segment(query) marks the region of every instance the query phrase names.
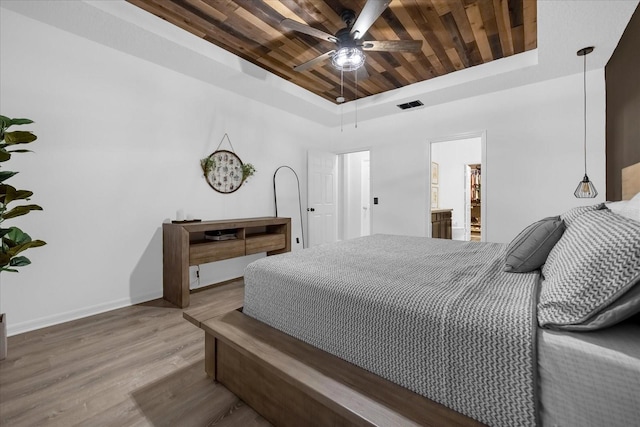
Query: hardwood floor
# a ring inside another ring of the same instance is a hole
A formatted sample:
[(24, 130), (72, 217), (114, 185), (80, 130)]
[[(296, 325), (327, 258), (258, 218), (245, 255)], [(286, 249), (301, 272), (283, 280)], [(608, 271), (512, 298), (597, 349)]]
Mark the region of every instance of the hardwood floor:
[[(0, 426), (193, 426), (270, 426), (268, 422), (221, 385), (208, 379), (204, 370), (204, 332), (184, 319), (181, 310), (159, 299), (149, 302), (10, 337), (8, 358), (0, 363)], [(215, 295), (219, 287), (191, 294), (191, 309), (215, 303)], [(226, 286), (243, 286), (240, 281)]]

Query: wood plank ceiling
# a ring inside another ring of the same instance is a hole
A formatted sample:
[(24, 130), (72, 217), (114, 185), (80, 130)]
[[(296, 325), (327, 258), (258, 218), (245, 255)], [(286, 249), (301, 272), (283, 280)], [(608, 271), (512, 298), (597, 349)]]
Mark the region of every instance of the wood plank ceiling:
[[(393, 0), (370, 29), (363, 40), (422, 40), (421, 51), (413, 53), (367, 51), (365, 65), (370, 77), (358, 82), (358, 98), (380, 93), (533, 49), (537, 47), (537, 0)], [(335, 48), (334, 43), (282, 28), (279, 23), (287, 17), (333, 35), (345, 25), (339, 16), (344, 9), (351, 9), (358, 14), (367, 0), (126, 0), (145, 10), (332, 102), (341, 94), (341, 75), (327, 60), (304, 72), (296, 72), (292, 68)], [(344, 95), (347, 101), (354, 99), (354, 72), (344, 74)]]

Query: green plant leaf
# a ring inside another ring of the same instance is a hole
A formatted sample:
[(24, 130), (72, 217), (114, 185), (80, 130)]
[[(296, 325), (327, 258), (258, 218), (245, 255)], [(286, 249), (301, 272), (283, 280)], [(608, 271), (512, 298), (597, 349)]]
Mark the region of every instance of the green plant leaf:
[(18, 190), (10, 185), (4, 184), (0, 184), (0, 203), (7, 205), (11, 202), (17, 200), (27, 200), (33, 195), (33, 191), (23, 190)]
[(3, 247), (6, 246), (8, 252), (10, 249), (22, 244), (32, 241), (31, 237), (28, 234), (23, 232), (20, 228), (16, 227), (10, 227), (8, 232), (3, 237)]
[(11, 259), (9, 265), (13, 267), (18, 267), (25, 266), (31, 264), (31, 261), (27, 258), (23, 256), (18, 256), (20, 257), (15, 257)]
[(11, 252), (14, 247), (18, 246), (16, 242), (13, 241), (6, 236), (4, 236), (2, 242), (2, 252), (11, 255), (11, 256), (15, 255)]
[(34, 123), (33, 120), (24, 118), (14, 118), (10, 120), (11, 125), (21, 125)]
[(29, 131), (15, 131), (11, 132), (5, 132), (4, 137), (7, 144), (14, 144), (29, 143), (35, 141), (37, 138), (37, 136)]
[[(22, 251), (32, 247), (39, 247), (45, 245), (46, 242), (39, 240), (34, 240), (26, 233), (17, 227), (10, 227), (8, 232), (3, 237), (3, 252), (15, 255)], [(8, 249), (4, 251), (4, 244)]]
[[(7, 249), (3, 249), (3, 252), (12, 258), (18, 254), (30, 248), (44, 246), (46, 242), (39, 240), (30, 241), (25, 243), (11, 246), (8, 246)], [(6, 242), (6, 237), (5, 240)]]
[(31, 248), (43, 246), (47, 243), (41, 240), (33, 240), (17, 246), (12, 249), (14, 256), (21, 252)]
[(34, 210), (44, 210), (38, 205), (32, 204), (30, 205), (26, 205), (18, 206), (2, 214), (2, 218), (5, 219), (13, 218), (24, 215)]
[(9, 232), (7, 233), (5, 238), (11, 240), (14, 244), (11, 246), (27, 243), (32, 241), (31, 237), (27, 233), (23, 232), (20, 228), (14, 226), (9, 228)]
[(3, 182), (8, 179), (17, 174), (19, 172), (5, 171), (0, 171), (0, 183)]
[[(32, 263), (27, 257), (16, 255), (31, 248), (46, 245), (43, 240), (34, 240), (26, 233), (16, 226), (8, 228), (0, 228), (0, 271), (19, 272), (15, 267), (22, 267)], [(0, 162), (5, 162), (11, 159), (13, 153), (23, 153), (32, 151), (25, 149), (16, 149), (10, 150), (14, 144), (27, 144), (36, 140), (37, 136), (29, 131), (20, 131), (6, 132), (6, 129), (14, 125), (25, 125), (33, 123), (32, 119), (22, 118), (10, 118), (0, 115)], [(18, 173), (11, 171), (0, 171), (0, 222), (12, 218), (26, 214), (34, 210), (43, 210), (39, 205), (31, 204), (14, 207), (13, 209), (7, 210), (7, 204), (17, 200), (27, 200), (34, 194), (30, 190), (19, 190), (10, 185), (4, 184), (5, 181)]]
[(9, 127), (10, 125), (11, 127), (11, 119), (5, 116), (0, 115), (0, 127), (4, 129)]

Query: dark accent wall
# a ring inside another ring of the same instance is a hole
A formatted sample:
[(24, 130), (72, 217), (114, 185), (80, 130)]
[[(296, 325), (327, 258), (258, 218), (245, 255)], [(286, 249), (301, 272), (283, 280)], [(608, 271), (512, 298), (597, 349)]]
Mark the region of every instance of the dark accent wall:
[(616, 48), (605, 68), (606, 90), (606, 199), (613, 201), (621, 200), (621, 168), (640, 162), (640, 5), (635, 11)]

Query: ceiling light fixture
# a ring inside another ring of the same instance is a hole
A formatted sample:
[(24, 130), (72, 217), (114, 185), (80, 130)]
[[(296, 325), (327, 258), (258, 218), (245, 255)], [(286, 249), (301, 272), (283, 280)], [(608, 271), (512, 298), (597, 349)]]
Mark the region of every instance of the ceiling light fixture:
[(584, 177), (574, 192), (575, 198), (595, 198), (598, 193), (593, 184), (589, 179), (587, 173), (587, 165), (586, 142), (587, 138), (586, 129), (586, 114), (587, 103), (586, 100), (586, 56), (594, 50), (594, 47), (586, 47), (577, 51), (577, 55), (584, 57), (583, 64), (584, 62), (583, 71), (583, 83), (584, 105), (584, 168), (585, 172)]
[(332, 57), (332, 65), (337, 69), (343, 71), (354, 71), (361, 67), (365, 61), (365, 56), (362, 50), (357, 47), (341, 47)]

